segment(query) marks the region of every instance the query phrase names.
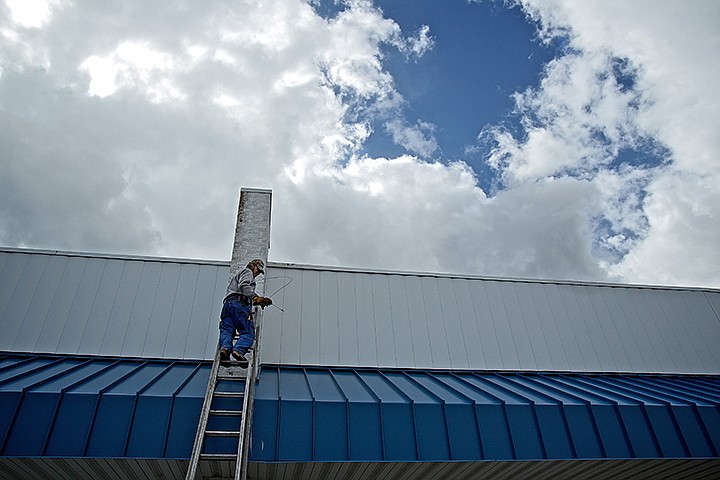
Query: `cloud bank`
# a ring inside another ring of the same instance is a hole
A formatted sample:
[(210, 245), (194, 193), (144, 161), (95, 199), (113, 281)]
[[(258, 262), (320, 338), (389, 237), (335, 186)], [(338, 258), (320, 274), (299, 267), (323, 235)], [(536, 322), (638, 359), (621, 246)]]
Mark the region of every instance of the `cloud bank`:
[[(349, 0), (337, 15), (323, 19), (312, 4), (297, 0), (270, 4), (259, 2), (169, 2), (76, 3), (38, 0), (39, 9), (27, 13), (15, 2), (0, 3), (0, 245), (223, 259), (229, 259), (240, 186), (274, 189), (271, 261), (547, 278), (720, 286), (720, 251), (713, 240), (719, 237), (718, 116), (720, 98), (712, 87), (718, 71), (720, 9), (708, 1), (687, 9), (673, 2), (520, 2), (542, 39), (560, 38), (567, 44), (560, 55), (544, 67), (538, 87), (514, 93), (516, 125), (478, 125), (478, 145), (492, 145), (486, 161), (497, 175), (494, 191), (483, 191), (471, 164), (455, 159), (428, 160), (439, 151), (433, 124), (406, 120), (401, 113), (406, 101), (383, 64), (383, 48), (395, 48), (411, 62), (433, 49), (432, 25), (407, 33), (368, 0)], [(360, 153), (375, 124), (381, 124), (407, 154), (396, 158), (374, 158)]]

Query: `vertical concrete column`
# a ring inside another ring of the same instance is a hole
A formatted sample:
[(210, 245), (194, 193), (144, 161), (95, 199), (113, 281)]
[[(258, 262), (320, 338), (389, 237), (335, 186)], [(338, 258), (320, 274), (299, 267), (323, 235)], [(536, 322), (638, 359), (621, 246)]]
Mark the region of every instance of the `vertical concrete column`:
[[(242, 188), (240, 195), (231, 265), (231, 276), (244, 268), (247, 262), (258, 257), (267, 263), (270, 241), (271, 204), (272, 196), (272, 190)], [(265, 285), (264, 276), (257, 278), (257, 290), (260, 294), (265, 292)]]

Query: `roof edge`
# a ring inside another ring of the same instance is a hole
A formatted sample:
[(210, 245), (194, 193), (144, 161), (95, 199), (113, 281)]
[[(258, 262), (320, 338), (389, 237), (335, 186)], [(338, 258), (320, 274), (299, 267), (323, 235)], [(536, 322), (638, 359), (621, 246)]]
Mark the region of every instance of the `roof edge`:
[(267, 261), (269, 267), (307, 270), (378, 274), (390, 275), (413, 276), (459, 279), (496, 281), (501, 282), (551, 284), (608, 287), (613, 288), (636, 288), (660, 290), (696, 291), (703, 292), (720, 293), (720, 288), (716, 288), (700, 286), (683, 286), (623, 283), (552, 279), (543, 279), (516, 277), (508, 277), (455, 273), (444, 273), (430, 272), (374, 269), (354, 267), (327, 266)]
[(124, 254), (73, 251), (46, 249), (8, 247), (0, 246), (0, 252), (33, 254), (57, 256), (96, 258), (127, 260), (135, 260), (151, 262), (194, 264), (225, 266), (230, 267), (230, 261), (195, 259), (174, 257), (152, 256)]
[[(716, 288), (701, 286), (675, 286), (671, 285), (622, 283), (553, 279), (543, 279), (516, 277), (509, 277), (469, 274), (465, 273), (446, 273), (364, 268), (268, 261), (268, 267), (308, 270), (391, 275), (477, 280), (517, 283), (555, 284), (562, 285), (593, 286), (615, 288), (633, 288), (659, 290), (690, 291), (716, 293), (720, 293), (720, 288)], [(230, 267), (230, 261), (139, 255), (73, 251), (64, 250), (9, 247), (0, 246), (0, 252), (52, 255), (75, 257), (98, 258), (170, 263), (213, 265)]]

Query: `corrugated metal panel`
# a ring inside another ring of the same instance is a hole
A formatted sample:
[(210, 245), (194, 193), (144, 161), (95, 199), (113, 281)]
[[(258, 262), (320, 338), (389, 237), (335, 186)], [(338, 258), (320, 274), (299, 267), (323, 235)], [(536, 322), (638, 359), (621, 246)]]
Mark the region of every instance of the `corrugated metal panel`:
[[(265, 366), (256, 390), (251, 457), (252, 462), (476, 462), (605, 459), (717, 459), (720, 446), (720, 377), (627, 375), (476, 373), (381, 369), (306, 368)], [(23, 457), (188, 459), (190, 454), (210, 366), (207, 362), (4, 354), (0, 358), (0, 457)]]
[(129, 457), (174, 458), (187, 459), (190, 455), (210, 369), (208, 362), (46, 356), (14, 354), (0, 355), (0, 455), (10, 457), (21, 456), (96, 457), (100, 458)]
[[(637, 480), (684, 479), (682, 480), (713, 479), (720, 477), (720, 460), (590, 460), (582, 461), (567, 461), (513, 462), (418, 462), (409, 463), (395, 462), (374, 463), (366, 462), (328, 462), (268, 464), (250, 462), (248, 470), (248, 477), (257, 480), (278, 480), (285, 479), (304, 480), (327, 479), (362, 480), (374, 480), (382, 478), (395, 478), (405, 480), (468, 480), (480, 478), (491, 478), (495, 480), (575, 480), (579, 478), (623, 478)], [(72, 479), (144, 480), (171, 479), (182, 479), (187, 468), (188, 461), (176, 460), (137, 459), (37, 458), (0, 458), (0, 476), (17, 480)], [(232, 478), (233, 466), (228, 462), (203, 462), (200, 469), (204, 479)]]
[[(369, 463), (362, 462), (342, 463), (335, 462), (266, 464), (250, 463), (248, 471), (249, 478), (260, 480), (339, 478), (347, 480), (357, 480), (385, 478), (401, 478), (405, 480), (432, 480), (490, 478), (497, 480), (537, 480), (541, 479), (572, 480), (579, 478), (631, 478), (635, 480), (650, 479), (711, 479), (720, 477), (720, 462), (715, 460), (623, 460), (616, 461), (481, 462)], [(131, 478), (139, 480), (156, 480), (160, 478), (184, 478), (187, 461), (170, 460), (114, 459), (75, 459), (22, 458), (18, 459), (0, 459), (0, 476), (17, 480), (56, 479), (93, 479), (102, 478), (116, 480)], [(202, 478), (214, 479), (232, 478), (233, 466), (228, 462), (208, 462), (201, 465)]]
[[(264, 310), (262, 362), (276, 364), (433, 369), (720, 374), (720, 291), (711, 290), (618, 286), (367, 271), (269, 264), (265, 290), (284, 311), (273, 307)], [(212, 359), (217, 343), (217, 324), (230, 267), (225, 263), (184, 260), (0, 249), (0, 350), (46, 353), (191, 359)]]
[(720, 376), (697, 377), (618, 375), (443, 372), (325, 368), (265, 367), (256, 391), (252, 460), (269, 462), (306, 461), (450, 461), (669, 458), (717, 458), (720, 447)]
[(25, 352), (188, 359), (212, 359), (217, 343), (219, 314), (229, 272), (228, 264), (217, 262), (89, 255), (55, 252), (4, 250), (0, 254), (0, 350)]
[(534, 281), (384, 272), (361, 272), (339, 269), (273, 264), (268, 272), (267, 291), (284, 311), (275, 308), (265, 309), (263, 333), (263, 362), (290, 365), (321, 365), (431, 369), (665, 373), (720, 373), (720, 291), (711, 290)]

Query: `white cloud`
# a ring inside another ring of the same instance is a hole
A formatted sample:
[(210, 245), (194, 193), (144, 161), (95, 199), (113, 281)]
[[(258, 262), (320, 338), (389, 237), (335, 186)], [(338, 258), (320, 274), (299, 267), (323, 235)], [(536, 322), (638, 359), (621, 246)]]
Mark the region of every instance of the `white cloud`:
[(23, 27), (32, 28), (40, 28), (48, 22), (52, 13), (52, 9), (57, 2), (45, 0), (5, 0), (6, 5), (10, 10), (12, 20)]
[(644, 205), (649, 221), (649, 233), (625, 258), (622, 262), (612, 267), (613, 274), (642, 283), (690, 284), (715, 286), (719, 285), (717, 267), (720, 263), (720, 250), (717, 246), (717, 240), (720, 236), (720, 222), (718, 207), (720, 203), (720, 183), (717, 176), (682, 173), (669, 170), (656, 178), (649, 188), (649, 195)]
[[(501, 129), (495, 130), (496, 147), (490, 163), (501, 172), (507, 187), (549, 176), (566, 175), (589, 179), (603, 191), (602, 214), (612, 227), (596, 241), (625, 256), (605, 265), (611, 275), (622, 275), (623, 280), (656, 283), (720, 285), (720, 275), (698, 267), (696, 258), (716, 259), (717, 249), (710, 241), (720, 216), (720, 205), (710, 193), (719, 186), (720, 143), (714, 133), (720, 128), (720, 98), (716, 93), (713, 79), (720, 75), (718, 22), (720, 9), (715, 2), (695, 2), (692, 8), (676, 2), (538, 2), (531, 0), (520, 2), (541, 25), (546, 38), (568, 34), (572, 51), (548, 64), (541, 86), (516, 95), (519, 114), (524, 118), (526, 136), (514, 136)], [(624, 148), (642, 149), (655, 143), (667, 148), (667, 160), (642, 170), (626, 166), (617, 170), (618, 155)], [(697, 203), (706, 207), (699, 215)]]
[(434, 47), (434, 39), (430, 34), (430, 27), (427, 25), (422, 25), (418, 30), (416, 36), (405, 39), (400, 39), (397, 45), (398, 49), (403, 53), (404, 53), (407, 60), (416, 59), (423, 56), (428, 51)]
[(121, 87), (135, 88), (145, 92), (149, 99), (155, 103), (184, 100), (184, 94), (174, 83), (172, 77), (177, 75), (175, 61), (172, 55), (161, 52), (146, 43), (123, 42), (112, 52), (104, 56), (92, 55), (80, 64), (80, 69), (88, 72), (90, 79), (88, 94), (103, 97), (114, 94)]
[(547, 66), (540, 86), (514, 95), (518, 112), (522, 117), (527, 138), (519, 140), (502, 129), (495, 132), (498, 145), (488, 161), (502, 173), (504, 181), (510, 185), (558, 174), (590, 172), (611, 161), (622, 148), (632, 146), (636, 140), (635, 124), (639, 108), (635, 104), (641, 101), (634, 90), (623, 91), (615, 77), (611, 75), (613, 58), (607, 51), (568, 54), (552, 61)]
[(385, 123), (385, 127), (390, 133), (395, 143), (402, 146), (408, 151), (423, 158), (428, 158), (437, 151), (439, 147), (434, 136), (435, 126), (427, 122), (420, 121), (413, 125), (408, 123), (402, 119), (396, 117)]
[[(720, 284), (716, 273), (692, 260), (694, 254), (717, 264), (716, 231), (706, 225), (717, 222), (717, 96), (711, 89), (718, 62), (702, 70), (697, 62), (713, 56), (712, 8), (700, 22), (690, 10), (671, 13), (679, 19), (673, 39), (655, 48), (669, 4), (651, 7), (652, 15), (618, 15), (625, 2), (566, 4), (555, 2), (533, 11), (550, 26), (572, 31), (576, 51), (549, 64), (539, 88), (516, 93), (518, 113), (525, 118), (526, 138), (493, 129), (499, 144), (491, 160), (507, 187), (488, 198), (467, 163), (424, 160), (440, 152), (432, 124), (407, 120), (401, 113), (405, 100), (382, 63), (382, 49), (389, 45), (412, 59), (432, 48), (431, 25), (407, 36), (368, 1), (355, 0), (333, 19), (321, 19), (306, 2), (160, 2), (151, 10), (142, 2), (68, 4), (54, 10), (39, 27), (31, 29), (0, 17), (2, 64), (0, 102), (0, 244), (229, 259), (239, 187), (244, 186), (274, 189), (271, 260), (517, 276)], [(670, 149), (673, 164), (650, 168), (614, 165), (616, 154), (650, 139)], [(373, 124), (386, 125), (394, 140), (416, 156), (373, 158), (359, 156)], [(627, 89), (611, 74), (620, 57), (635, 74), (635, 89)], [(692, 47), (689, 39), (706, 38), (707, 44)]]

